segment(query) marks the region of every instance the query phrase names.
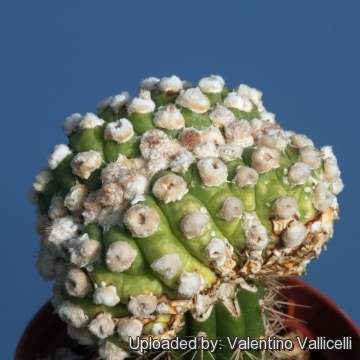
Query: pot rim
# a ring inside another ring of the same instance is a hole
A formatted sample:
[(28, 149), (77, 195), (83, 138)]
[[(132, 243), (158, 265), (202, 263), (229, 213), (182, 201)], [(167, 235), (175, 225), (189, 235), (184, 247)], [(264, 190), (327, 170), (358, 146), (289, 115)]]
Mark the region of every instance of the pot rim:
[[(291, 289), (291, 287), (298, 287), (312, 295), (312, 297), (318, 299), (322, 303), (326, 304), (331, 310), (340, 315), (347, 324), (350, 329), (360, 338), (360, 328), (356, 324), (344, 310), (336, 303), (321, 291), (304, 281), (297, 277), (290, 277), (282, 280), (281, 279), (281, 283), (285, 285)], [(291, 295), (287, 297), (291, 301)], [(297, 298), (297, 303), (301, 303), (300, 302)]]
[[(45, 353), (49, 352), (64, 343), (67, 338), (66, 324), (54, 313), (54, 308), (49, 299), (37, 312), (30, 321), (23, 333), (16, 349), (14, 360), (31, 360), (36, 359), (28, 357), (38, 354), (37, 349), (42, 348), (40, 351)], [(316, 299), (321, 308), (326, 307), (333, 313), (337, 315), (347, 329), (357, 336), (359, 342), (360, 340), (360, 330), (353, 320), (349, 316), (346, 312), (341, 309), (336, 303), (320, 291), (297, 277), (290, 277), (280, 280), (284, 286), (280, 293), (284, 293), (290, 304), (287, 308), (287, 313), (291, 316), (298, 313), (301, 308), (291, 305), (291, 302), (303, 305), (304, 296), (299, 299), (296, 295), (307, 293), (310, 300)], [(306, 336), (315, 337), (308, 325), (307, 327), (292, 319), (289, 323), (290, 327), (297, 328), (304, 332)], [(29, 355), (29, 348), (39, 346)], [(41, 346), (45, 340), (47, 342), (46, 346)], [(314, 317), (310, 315), (312, 321)]]

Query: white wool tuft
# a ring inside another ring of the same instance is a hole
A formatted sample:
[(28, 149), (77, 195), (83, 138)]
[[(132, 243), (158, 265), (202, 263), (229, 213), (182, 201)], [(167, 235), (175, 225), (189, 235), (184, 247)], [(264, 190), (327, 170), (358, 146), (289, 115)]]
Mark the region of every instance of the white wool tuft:
[(104, 339), (114, 334), (115, 325), (110, 314), (103, 313), (99, 313), (94, 320), (92, 320), (88, 326), (88, 329), (97, 337), (101, 339)]
[(251, 134), (251, 126), (248, 121), (244, 120), (235, 120), (225, 125), (225, 135), (228, 143), (235, 144), (244, 148), (246, 147), (253, 146), (254, 140)]
[(107, 140), (112, 140), (118, 143), (123, 143), (128, 141), (132, 138), (134, 134), (133, 127), (132, 123), (127, 119), (125, 118), (121, 118), (123, 119), (120, 119), (115, 122), (110, 122), (106, 127), (104, 133), (104, 138)]
[(307, 164), (310, 168), (311, 169), (317, 169), (321, 164), (321, 151), (316, 148), (312, 146), (307, 146), (300, 148), (299, 155), (301, 161)]
[(264, 111), (260, 113), (260, 119), (267, 122), (271, 123), (275, 123), (275, 114), (274, 114), (270, 112)]
[(123, 197), (124, 193), (122, 188), (120, 184), (118, 183), (108, 183), (102, 186), (104, 187), (97, 192), (98, 198), (99, 201), (102, 206), (115, 206), (123, 202)]
[(251, 250), (260, 251), (266, 248), (267, 244), (268, 244), (269, 240), (266, 228), (261, 225), (257, 225), (259, 226), (254, 226), (249, 229), (246, 233), (247, 238), (246, 241), (247, 247)]
[(78, 126), (79, 130), (90, 129), (94, 128), (98, 126), (103, 126), (105, 122), (103, 119), (101, 119), (94, 114), (90, 113), (86, 113), (81, 119), (81, 120)]
[(138, 113), (142, 114), (149, 113), (153, 112), (155, 109), (155, 104), (152, 100), (151, 98), (150, 91), (146, 90), (141, 90), (140, 89), (139, 96), (132, 99), (127, 105), (127, 110), (128, 114)]
[(142, 331), (143, 325), (139, 320), (135, 319), (120, 319), (117, 330), (122, 340), (128, 342), (130, 337), (133, 341), (138, 337), (141, 335)]
[(231, 92), (225, 97), (224, 101), (224, 105), (229, 108), (235, 108), (241, 111), (249, 112), (252, 110), (252, 106), (253, 106), (250, 100), (245, 96), (240, 95), (236, 92)]
[(182, 88), (185, 90), (190, 88), (193, 87), (193, 84), (190, 82), (186, 80), (182, 80)]
[(153, 160), (158, 161), (165, 158), (169, 157), (171, 144), (170, 140), (167, 134), (161, 130), (158, 129), (154, 130), (149, 130), (144, 133), (141, 138), (140, 143), (140, 150), (143, 157), (147, 160)]
[(296, 214), (298, 210), (298, 206), (297, 201), (293, 198), (289, 196), (282, 196), (275, 201), (272, 207), (273, 212), (278, 219), (289, 219)]
[(241, 95), (246, 97), (250, 99), (258, 108), (259, 112), (261, 112), (265, 110), (262, 103), (262, 92), (256, 89), (244, 84), (240, 84), (238, 88), (235, 91)]
[(136, 237), (143, 238), (153, 235), (157, 230), (160, 222), (160, 218), (155, 209), (144, 205), (136, 204), (128, 209), (125, 214), (123, 222), (130, 231), (132, 235)]
[(334, 195), (337, 195), (343, 190), (344, 186), (344, 185), (341, 179), (339, 179), (337, 180), (331, 184), (331, 188)]
[(106, 286), (102, 287), (96, 289), (93, 295), (93, 297), (94, 303), (98, 305), (103, 304), (107, 306), (112, 307), (119, 303), (120, 299), (117, 294), (117, 291), (115, 286), (111, 285), (110, 286)]
[(125, 175), (120, 179), (120, 183), (123, 187), (124, 195), (125, 199), (132, 199), (136, 196), (138, 195), (142, 195), (145, 191), (147, 187), (148, 183), (148, 179), (144, 176), (135, 171), (130, 171), (129, 174)]
[(159, 323), (155, 323), (152, 328), (151, 330), (151, 334), (157, 336), (155, 335), (159, 335), (164, 332), (164, 330), (163, 326)]
[(225, 86), (225, 82), (222, 76), (218, 75), (213, 75), (212, 73), (211, 77), (215, 78), (220, 82), (222, 86)]
[(119, 114), (118, 113), (122, 107), (123, 107), (129, 103), (131, 99), (129, 92), (125, 91), (120, 94), (115, 95), (112, 99), (109, 105), (111, 107), (115, 114)]
[(227, 198), (226, 198), (220, 211), (218, 214), (219, 217), (224, 219), (226, 221), (232, 221), (232, 220), (241, 218), (243, 206), (241, 200), (235, 197), (229, 197)]
[(97, 169), (101, 166), (102, 160), (102, 156), (98, 151), (90, 150), (85, 152), (81, 152), (75, 155), (70, 164), (72, 169), (73, 173), (83, 179), (88, 179), (93, 171)]
[(80, 298), (84, 298), (88, 293), (92, 291), (92, 288), (90, 280), (85, 273), (81, 270), (77, 268), (71, 268), (68, 272), (64, 283), (66, 290), (70, 296), (74, 296)]
[(168, 169), (170, 164), (170, 156), (166, 156), (168, 157), (163, 157), (159, 158), (156, 162), (155, 158), (150, 159), (147, 164), (146, 167), (148, 171), (147, 173), (150, 177), (151, 176), (161, 170)]
[(145, 201), (146, 200), (144, 196), (142, 195), (136, 195), (130, 202), (131, 205), (134, 205), (138, 203), (139, 202)]
[(78, 305), (74, 304), (67, 300), (63, 302), (56, 308), (56, 312), (59, 314), (60, 318), (68, 324), (77, 328), (83, 327), (86, 326), (88, 319), (80, 305)]
[(209, 260), (213, 260), (220, 261), (226, 258), (226, 245), (221, 239), (217, 238), (213, 238), (208, 244), (206, 247), (205, 252), (206, 255)]
[(211, 126), (213, 127), (210, 127), (201, 132), (201, 138), (202, 142), (212, 142), (213, 144), (217, 146), (222, 145), (225, 143), (225, 140), (223, 136), (221, 130), (220, 132), (219, 128), (215, 127)]
[(65, 135), (70, 136), (70, 135), (78, 130), (78, 127), (82, 117), (82, 115), (78, 113), (74, 113), (66, 118), (63, 124), (63, 126), (62, 128)]
[(331, 183), (332, 183), (339, 179), (341, 173), (337, 164), (337, 161), (332, 158), (326, 158), (324, 161), (323, 165), (324, 167), (324, 173), (323, 173), (325, 181)]
[(185, 173), (193, 163), (197, 162), (196, 161), (195, 157), (189, 152), (184, 152), (180, 154), (179, 154), (174, 160), (170, 162), (170, 170), (178, 173)]
[(151, 91), (156, 89), (157, 87), (158, 81), (159, 83), (160, 79), (155, 77), (148, 77), (140, 82), (140, 89), (147, 90)]
[(182, 90), (178, 96), (175, 102), (179, 106), (187, 108), (196, 113), (205, 113), (210, 107), (210, 100), (203, 94), (199, 88), (191, 88), (186, 90)]
[(218, 150), (219, 158), (223, 161), (227, 163), (236, 159), (237, 158), (241, 158), (243, 152), (243, 148), (241, 146), (233, 144), (223, 144), (219, 146), (217, 150)]
[(187, 297), (185, 298), (190, 298), (195, 295), (198, 294), (201, 289), (202, 285), (202, 280), (200, 275), (196, 272), (191, 272), (184, 271), (181, 276), (179, 280), (179, 282), (178, 293), (182, 296)]
[(181, 222), (181, 229), (183, 233), (187, 239), (191, 239), (198, 236), (202, 236), (205, 232), (206, 229), (210, 222), (209, 217), (206, 213), (200, 210), (195, 210), (185, 215)]
[(48, 216), (52, 219), (63, 217), (67, 215), (68, 214), (67, 209), (64, 204), (64, 199), (60, 196), (56, 196), (54, 195), (51, 200), (50, 205), (48, 212)]
[(177, 175), (173, 174), (168, 174), (164, 176), (159, 178), (154, 184), (152, 190), (153, 194), (158, 198), (164, 201), (165, 204), (176, 201), (181, 200), (182, 198), (188, 191), (187, 185), (183, 178)]
[(156, 308), (157, 313), (162, 314), (169, 314), (170, 310), (169, 304), (168, 306), (166, 303), (162, 302), (158, 304)]
[(99, 355), (105, 360), (124, 360), (126, 359), (131, 355), (125, 351), (121, 348), (117, 346), (114, 343), (107, 341), (103, 343), (102, 343), (99, 348)]
[(260, 139), (259, 144), (270, 148), (275, 148), (279, 150), (284, 150), (287, 145), (287, 140), (280, 134), (269, 134), (262, 136)]
[(88, 191), (86, 186), (82, 184), (76, 183), (69, 191), (66, 195), (64, 201), (64, 205), (71, 211), (77, 212), (82, 210), (83, 208), (83, 203), (86, 197)]
[(198, 86), (203, 93), (221, 93), (224, 83), (223, 79), (221, 77), (212, 75), (210, 77), (206, 77), (201, 79), (198, 84)]
[(70, 258), (70, 262), (79, 267), (85, 267), (93, 263), (98, 260), (101, 253), (101, 245), (98, 241), (90, 239), (87, 233), (86, 233), (78, 237), (71, 239), (68, 246), (69, 250)]
[(227, 167), (220, 159), (213, 157), (206, 157), (198, 161), (197, 166), (202, 180), (204, 185), (210, 187), (214, 186), (218, 186), (222, 184), (227, 181), (228, 171)]
[(223, 127), (225, 126), (236, 119), (235, 115), (229, 109), (222, 105), (218, 104), (217, 104), (209, 115), (209, 117), (213, 125), (219, 127)]
[(100, 213), (100, 210), (98, 209), (95, 210), (97, 211), (86, 210), (81, 213), (84, 219), (84, 224), (87, 225), (91, 223), (93, 223), (97, 221)]
[(170, 77), (165, 77), (160, 80), (157, 84), (157, 87), (159, 91), (166, 92), (170, 91), (175, 92), (180, 92), (182, 89), (182, 82), (180, 78), (174, 75)]
[(302, 162), (298, 162), (293, 165), (290, 168), (288, 172), (287, 177), (290, 183), (294, 185), (302, 185), (306, 183), (309, 179), (310, 177), (311, 171), (310, 167), (306, 164)]
[(257, 172), (262, 173), (270, 171), (272, 169), (280, 167), (280, 152), (278, 149), (265, 147), (266, 146), (259, 146), (252, 154), (251, 158), (252, 160), (252, 166)]
[(217, 157), (218, 155), (217, 149), (215, 144), (212, 142), (208, 142), (201, 142), (200, 144), (196, 145), (192, 152), (196, 158), (201, 159), (209, 157)]
[(33, 188), (37, 191), (39, 192), (43, 192), (48, 182), (54, 178), (55, 176), (54, 172), (51, 169), (47, 168), (42, 168), (36, 176), (35, 181), (33, 184)]
[(251, 128), (251, 132), (257, 135), (258, 137), (261, 133), (261, 131), (265, 124), (265, 121), (263, 120), (257, 119), (259, 118), (255, 118), (250, 121)]
[(37, 259), (36, 264), (37, 269), (40, 275), (46, 280), (50, 280), (55, 278), (56, 274), (54, 266), (54, 263), (56, 259), (56, 257), (52, 251), (46, 245), (42, 244), (40, 244), (40, 248)]
[(137, 251), (134, 249), (127, 243), (123, 241), (114, 241), (109, 247), (106, 253), (105, 261), (108, 268), (112, 271), (117, 272), (121, 272), (130, 268), (137, 255)]
[(121, 155), (120, 154), (117, 160), (108, 164), (102, 169), (101, 173), (100, 178), (103, 184), (108, 184), (112, 183), (117, 182), (119, 178), (128, 173), (131, 168), (131, 164), (129, 163), (127, 158), (126, 158)]
[(291, 139), (291, 135), (292, 137), (295, 133), (294, 131), (286, 130), (284, 130), (284, 135), (287, 139)]
[(198, 130), (192, 127), (188, 128), (185, 128), (180, 134), (178, 138), (178, 140), (182, 146), (191, 151), (192, 150), (199, 144), (201, 143), (201, 132)]
[(167, 254), (157, 259), (151, 263), (151, 269), (162, 276), (167, 279), (172, 279), (178, 272), (182, 267), (182, 263), (178, 254), (174, 253), (170, 253), (172, 254)]
[(307, 135), (293, 133), (290, 138), (293, 146), (300, 148), (307, 146), (312, 146), (314, 145), (312, 140), (306, 136)]
[(102, 209), (99, 214), (97, 220), (100, 226), (104, 227), (104, 231), (107, 231), (111, 226), (118, 225), (122, 225), (122, 221), (124, 213), (124, 205), (122, 204), (117, 204), (119, 205), (112, 206), (108, 206)]
[(300, 222), (296, 220), (295, 220), (291, 222), (290, 222), (288, 226), (284, 231), (282, 234), (282, 239), (283, 243), (286, 248), (293, 248), (298, 246), (305, 240), (307, 233), (307, 229), (305, 225), (304, 225)]
[(153, 313), (156, 309), (157, 304), (157, 300), (156, 296), (150, 295), (146, 295), (142, 294), (134, 297), (131, 297), (131, 299), (128, 304), (128, 309), (134, 316), (141, 317), (146, 317)]
[(310, 230), (312, 233), (317, 232), (321, 232), (322, 230), (322, 225), (321, 221), (316, 221), (312, 223), (311, 226)]
[(173, 104), (168, 105), (159, 107), (158, 111), (154, 113), (154, 118), (153, 120), (156, 127), (163, 128), (170, 130), (174, 130), (179, 129), (185, 126), (185, 120), (179, 109)]
[(110, 96), (98, 102), (96, 106), (96, 110), (97, 110), (99, 114), (102, 114), (105, 109), (109, 106), (113, 98), (114, 97)]
[(320, 183), (316, 186), (315, 190), (314, 195), (312, 202), (315, 208), (319, 211), (324, 211), (331, 206), (334, 198), (334, 196), (324, 183)]
[(255, 169), (245, 166), (240, 166), (237, 170), (237, 172), (234, 179), (234, 183), (239, 187), (252, 187), (257, 183), (259, 174), (258, 173)]
[(56, 169), (59, 164), (69, 155), (73, 153), (72, 152), (68, 146), (63, 144), (58, 144), (60, 145), (56, 145), (53, 151), (48, 157), (48, 165), (52, 170)]
[(84, 206), (84, 211), (82, 211), (81, 215), (83, 216), (85, 221), (84, 220), (85, 225), (86, 225), (97, 220), (100, 213), (102, 209), (102, 207), (99, 203), (97, 198), (97, 194), (93, 192), (90, 192), (85, 199), (83, 204)]
[(325, 146), (320, 149), (322, 154), (322, 159), (324, 160), (330, 158), (336, 161), (336, 158), (334, 154), (331, 146)]
[(75, 237), (82, 228), (82, 225), (76, 222), (72, 216), (67, 216), (59, 218), (53, 220), (47, 240), (50, 246), (54, 246), (58, 250), (60, 254), (63, 254), (63, 247), (71, 238)]

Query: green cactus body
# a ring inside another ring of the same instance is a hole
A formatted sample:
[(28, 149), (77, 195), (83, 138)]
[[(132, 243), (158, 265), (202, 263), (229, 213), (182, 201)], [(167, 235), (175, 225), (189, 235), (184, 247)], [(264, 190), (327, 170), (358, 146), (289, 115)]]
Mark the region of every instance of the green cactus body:
[(240, 350), (233, 339), (264, 338), (277, 334), (271, 327), (271, 313), (262, 306), (268, 294), (267, 278), (303, 274), (309, 260), (318, 255), (331, 236), (338, 209), (336, 196), (343, 188), (336, 159), (329, 146), (317, 150), (306, 136), (283, 130), (262, 104), (260, 91), (243, 85), (230, 92), (219, 75), (201, 79), (196, 88), (174, 76), (164, 79), (148, 78), (141, 83), (139, 96), (132, 99), (126, 92), (107, 99), (98, 104), (98, 114), (73, 114), (66, 119), (63, 129), (69, 140), (68, 145), (57, 145), (48, 158), (49, 169), (43, 169), (36, 177), (32, 198), (39, 208), (37, 228), (42, 240), (37, 264), (40, 274), (46, 279), (55, 279), (53, 303), (59, 316), (68, 323), (69, 335), (85, 345), (99, 344), (99, 355), (106, 360), (140, 358), (131, 345), (141, 340), (192, 339), (208, 339), (219, 340), (217, 351), (212, 353), (199, 348), (195, 351), (146, 351), (145, 358), (222, 359), (242, 359), (267, 358), (266, 351)]
[[(263, 284), (259, 281), (255, 281), (257, 291), (255, 292), (243, 289), (236, 293), (236, 306), (231, 313), (229, 310), (229, 305), (222, 302), (215, 303), (212, 309), (210, 316), (204, 321), (196, 321), (189, 312), (185, 316), (185, 322), (184, 329), (177, 335), (181, 338), (190, 339), (197, 338), (199, 348), (197, 352), (187, 351), (180, 355), (184, 359), (189, 360), (194, 359), (198, 360), (209, 359), (231, 359), (241, 355), (243, 359), (251, 359), (252, 356), (261, 357), (260, 352), (251, 350), (242, 352), (236, 345), (236, 339), (244, 339), (248, 337), (252, 339), (257, 339), (265, 333), (262, 310), (258, 301), (264, 297)], [(173, 357), (178, 359), (178, 353)], [(212, 343), (208, 342), (212, 339)]]

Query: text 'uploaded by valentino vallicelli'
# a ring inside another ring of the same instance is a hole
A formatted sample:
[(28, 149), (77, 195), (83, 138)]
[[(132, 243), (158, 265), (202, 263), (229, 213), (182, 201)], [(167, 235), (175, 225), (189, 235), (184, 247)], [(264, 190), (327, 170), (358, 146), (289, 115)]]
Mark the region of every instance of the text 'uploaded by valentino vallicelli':
[(197, 351), (208, 351), (212, 353), (219, 351), (226, 347), (234, 351), (239, 350), (245, 351), (258, 350), (283, 351), (287, 350), (289, 351), (293, 350), (295, 346), (299, 346), (301, 350), (352, 350), (352, 337), (344, 337), (341, 339), (328, 339), (325, 337), (319, 337), (312, 339), (307, 337), (301, 338), (297, 336), (295, 341), (279, 338), (275, 336), (271, 336), (265, 339), (251, 339), (247, 337), (243, 339), (227, 337), (222, 339), (211, 339), (201, 336), (197, 336), (192, 338), (182, 339), (176, 337), (172, 339), (154, 339), (150, 337), (147, 339), (142, 339), (138, 337), (134, 339), (129, 338), (129, 344), (131, 349), (143, 353), (149, 351), (186, 351), (190, 350)]

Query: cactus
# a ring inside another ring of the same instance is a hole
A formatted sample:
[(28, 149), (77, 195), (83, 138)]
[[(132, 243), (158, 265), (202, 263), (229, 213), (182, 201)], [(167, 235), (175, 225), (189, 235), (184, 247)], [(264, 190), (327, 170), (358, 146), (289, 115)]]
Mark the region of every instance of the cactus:
[[(335, 156), (329, 146), (317, 149), (307, 136), (284, 130), (275, 121), (275, 116), (263, 107), (260, 91), (242, 84), (232, 91), (226, 87), (221, 76), (202, 78), (196, 86), (175, 76), (159, 79), (151, 77), (141, 81), (139, 96), (132, 99), (127, 91), (104, 100), (97, 105), (98, 114), (73, 114), (64, 121), (63, 130), (69, 139), (68, 144), (57, 145), (48, 158), (48, 167), (39, 172), (33, 185), (30, 198), (38, 207), (37, 231), (41, 239), (37, 265), (40, 275), (47, 280), (55, 279), (52, 301), (57, 313), (68, 325), (68, 335), (83, 345), (99, 346), (99, 357), (108, 360), (132, 358), (147, 359), (253, 359), (272, 358), (264, 351), (233, 349), (224, 339), (265, 338), (278, 334), (279, 318), (273, 315), (275, 280), (280, 277), (303, 274), (308, 262), (319, 254), (333, 233), (333, 221), (337, 218), (338, 206), (336, 196), (343, 188)], [(220, 340), (217, 352), (149, 350), (143, 353), (133, 349), (143, 341), (144, 348), (152, 340), (168, 339)]]

